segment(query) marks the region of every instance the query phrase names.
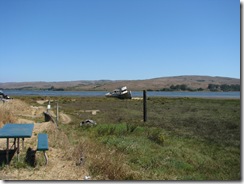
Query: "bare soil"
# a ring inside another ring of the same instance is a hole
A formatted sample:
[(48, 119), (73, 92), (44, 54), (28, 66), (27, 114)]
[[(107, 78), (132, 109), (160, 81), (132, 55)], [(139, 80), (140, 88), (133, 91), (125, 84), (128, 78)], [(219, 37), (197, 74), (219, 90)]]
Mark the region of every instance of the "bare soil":
[[(84, 166), (82, 165), (77, 165), (77, 159), (74, 155), (76, 148), (72, 147), (66, 135), (60, 130), (56, 126), (53, 122), (33, 122), (32, 118), (42, 117), (45, 110), (43, 106), (30, 106), (24, 102), (16, 99), (15, 99), (5, 103), (0, 103), (1, 110), (7, 108), (12, 112), (16, 119), (16, 123), (34, 123), (34, 128), (33, 133), (31, 138), (25, 140), (25, 145), (24, 149), (20, 146), (20, 160), (18, 163), (16, 153), (14, 156), (9, 166), (4, 166), (0, 171), (0, 179), (3, 180), (83, 180), (85, 176), (89, 175)], [(49, 139), (49, 150), (46, 152), (48, 156), (48, 163), (49, 164), (45, 165), (43, 153), (41, 152), (36, 152), (35, 156), (37, 163), (36, 167), (32, 167), (26, 164), (25, 163), (25, 158), (26, 152), (29, 147), (34, 150), (36, 149), (37, 139), (37, 135), (41, 132), (47, 132)], [(66, 124), (70, 123), (72, 120), (67, 114), (61, 113), (60, 116), (60, 122)], [(6, 148), (6, 139), (0, 139), (0, 151)], [(0, 121), (0, 128), (5, 124)], [(42, 101), (37, 101), (41, 105)], [(21, 168), (21, 162), (23, 166)]]

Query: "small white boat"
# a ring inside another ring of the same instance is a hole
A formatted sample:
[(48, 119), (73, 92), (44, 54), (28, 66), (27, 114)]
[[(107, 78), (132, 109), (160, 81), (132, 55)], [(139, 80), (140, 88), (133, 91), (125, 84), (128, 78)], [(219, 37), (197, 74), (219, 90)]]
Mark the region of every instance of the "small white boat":
[(106, 93), (105, 96), (108, 97), (114, 97), (122, 99), (130, 99), (132, 98), (131, 93), (131, 91), (128, 91), (126, 86), (120, 88), (118, 88), (114, 90), (113, 91), (113, 92)]

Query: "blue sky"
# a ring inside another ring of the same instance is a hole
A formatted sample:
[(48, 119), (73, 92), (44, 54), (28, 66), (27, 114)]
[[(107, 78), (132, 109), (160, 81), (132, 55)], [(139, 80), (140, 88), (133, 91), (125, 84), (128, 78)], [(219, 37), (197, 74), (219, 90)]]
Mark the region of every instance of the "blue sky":
[(0, 82), (49, 81), (94, 80), (106, 79), (115, 80), (129, 80), (146, 79), (169, 76), (190, 75), (198, 75), (221, 76), (240, 78), (240, 1), (236, 0), (10, 0), (0, 0), (0, 61), (1, 65)]

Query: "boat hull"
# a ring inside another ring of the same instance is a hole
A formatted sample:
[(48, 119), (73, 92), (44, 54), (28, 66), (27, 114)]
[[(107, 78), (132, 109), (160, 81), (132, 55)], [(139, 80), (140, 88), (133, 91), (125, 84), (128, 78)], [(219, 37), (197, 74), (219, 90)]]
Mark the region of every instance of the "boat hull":
[(126, 91), (126, 92), (118, 94), (112, 93), (111, 92), (106, 94), (105, 96), (108, 97), (112, 97), (122, 99), (131, 99), (132, 97), (131, 92), (130, 91)]

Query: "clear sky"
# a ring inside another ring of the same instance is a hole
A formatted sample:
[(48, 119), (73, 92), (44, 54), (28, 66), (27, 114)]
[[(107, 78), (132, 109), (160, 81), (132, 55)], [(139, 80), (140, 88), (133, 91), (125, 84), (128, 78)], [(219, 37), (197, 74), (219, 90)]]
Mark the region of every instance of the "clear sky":
[(106, 79), (115, 80), (128, 80), (147, 79), (159, 77), (186, 75), (199, 75), (220, 76), (240, 78), (240, 0), (235, 0), (0, 0), (0, 82), (49, 81), (94, 80)]

